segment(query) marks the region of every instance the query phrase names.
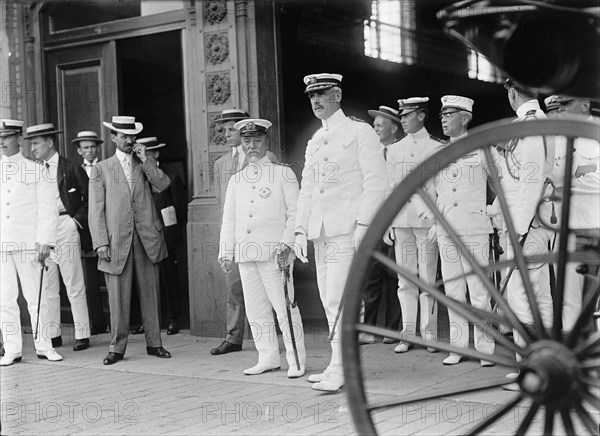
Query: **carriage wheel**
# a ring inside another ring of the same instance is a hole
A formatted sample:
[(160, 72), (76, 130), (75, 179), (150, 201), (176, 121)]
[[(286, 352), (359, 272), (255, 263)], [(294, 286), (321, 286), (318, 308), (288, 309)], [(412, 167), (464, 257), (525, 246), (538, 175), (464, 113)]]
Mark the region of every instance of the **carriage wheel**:
[[(435, 163), (442, 169), (469, 153), (482, 148), (488, 163), (492, 162), (492, 156), (488, 146), (527, 136), (563, 136), (567, 138), (567, 150), (564, 192), (555, 252), (542, 255), (524, 255), (518, 243), (518, 239), (494, 165), (489, 165), (489, 182), (497, 194), (508, 231), (508, 238), (516, 250), (514, 259), (484, 266), (472, 263), (472, 274), (479, 276), (494, 303), (502, 310), (499, 314), (487, 313), (452, 299), (405, 270), (393, 260), (376, 251), (376, 247), (396, 215), (414, 194), (420, 195), (462, 253), (467, 254), (467, 249), (420, 187), (435, 174), (417, 170), (406, 178), (387, 200), (374, 219), (354, 259), (344, 294), (344, 315), (342, 319), (342, 349), (347, 397), (358, 434), (377, 434), (373, 418), (377, 412), (410, 403), (431, 400), (454, 394), (493, 389), (509, 383), (505, 377), (476, 382), (459, 387), (423, 391), (394, 400), (376, 403), (367, 402), (358, 338), (360, 332), (399, 339), (414, 344), (418, 344), (476, 359), (484, 359), (519, 372), (519, 393), (498, 411), (478, 424), (469, 434), (478, 434), (524, 402), (531, 404), (515, 434), (524, 434), (538, 414), (543, 413), (544, 433), (553, 435), (555, 418), (562, 420), (566, 433), (574, 435), (574, 423), (578, 422), (591, 434), (598, 434), (598, 424), (587, 409), (598, 410), (598, 367), (600, 363), (600, 333), (584, 333), (594, 315), (600, 292), (600, 274), (588, 274), (587, 280), (592, 284), (585, 295), (582, 311), (571, 331), (564, 333), (561, 328), (566, 264), (572, 262), (588, 265), (595, 271), (600, 263), (599, 237), (596, 232), (578, 232), (569, 227), (570, 196), (574, 138), (581, 137), (599, 140), (597, 127), (588, 122), (569, 120), (537, 120), (507, 125), (508, 121), (501, 121), (474, 129), (469, 135), (433, 156), (419, 168), (428, 168)], [(372, 258), (382, 263), (429, 294), (439, 303), (457, 312), (495, 338), (497, 343), (522, 356), (521, 360), (498, 354), (486, 355), (472, 348), (462, 349), (447, 343), (424, 341), (417, 337), (379, 327), (366, 325), (360, 322), (361, 301)], [(557, 276), (553, 292), (554, 305), (553, 326), (548, 329), (544, 328), (527, 271), (526, 263), (555, 263)], [(516, 268), (514, 273), (521, 275), (534, 322), (533, 327), (522, 324), (488, 276), (511, 267)], [(500, 334), (498, 329), (500, 325), (516, 328), (527, 344), (523, 346)], [(574, 233), (580, 242), (574, 250), (566, 242)]]

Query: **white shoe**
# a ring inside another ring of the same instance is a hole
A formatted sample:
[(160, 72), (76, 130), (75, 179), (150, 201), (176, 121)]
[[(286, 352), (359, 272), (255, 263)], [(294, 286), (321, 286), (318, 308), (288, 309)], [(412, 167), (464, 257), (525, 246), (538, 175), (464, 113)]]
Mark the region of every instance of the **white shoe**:
[(312, 385), (312, 389), (327, 392), (335, 392), (339, 391), (344, 384), (344, 376), (339, 374), (331, 372), (333, 373), (328, 373), (327, 377), (321, 381)]
[(300, 365), (300, 369), (298, 370), (297, 366), (295, 364), (289, 367), (287, 374), (287, 377), (291, 379), (296, 378), (302, 377), (305, 373), (305, 367), (304, 365)]
[(258, 364), (250, 368), (243, 370), (244, 375), (258, 375), (267, 372), (275, 371), (280, 369), (280, 365), (270, 365), (263, 363), (258, 363)]
[(441, 362), (445, 365), (455, 365), (459, 363), (460, 363), (463, 358), (460, 354), (450, 353), (448, 357)]
[(398, 353), (404, 353), (408, 351), (413, 347), (409, 344), (401, 341), (394, 349), (395, 352)]
[(316, 383), (320, 382), (326, 378), (327, 378), (330, 372), (327, 368), (324, 372), (310, 375), (307, 380), (311, 383)]
[(481, 360), (480, 363), (482, 367), (494, 367), (495, 365), (495, 363), (487, 360)]
[(63, 357), (59, 354), (58, 354), (54, 348), (51, 349), (42, 351), (40, 350), (36, 350), (37, 357), (40, 359), (46, 359), (50, 361), (62, 361)]
[(397, 343), (400, 341), (397, 339), (388, 337), (384, 337), (383, 342), (385, 344), (392, 344)]
[(369, 344), (373, 344), (377, 341), (376, 340), (374, 335), (369, 333), (361, 332), (358, 337), (359, 345)]
[(0, 360), (0, 366), (9, 366), (22, 360), (22, 354), (16, 354), (6, 353)]
[[(425, 340), (429, 342), (437, 342), (437, 338), (432, 334), (426, 333)], [(428, 353), (435, 353), (439, 352), (439, 350), (433, 347), (428, 346), (426, 349)]]

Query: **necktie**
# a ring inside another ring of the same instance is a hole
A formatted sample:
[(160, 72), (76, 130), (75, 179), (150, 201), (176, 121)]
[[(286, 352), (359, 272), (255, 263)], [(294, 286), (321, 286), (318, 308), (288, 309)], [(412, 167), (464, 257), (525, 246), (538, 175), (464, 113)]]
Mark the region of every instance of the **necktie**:
[(233, 172), (235, 172), (238, 170), (239, 158), (239, 152), (236, 152), (233, 156)]
[(387, 156), (388, 148), (386, 145), (383, 149), (383, 156), (385, 161), (387, 161)]

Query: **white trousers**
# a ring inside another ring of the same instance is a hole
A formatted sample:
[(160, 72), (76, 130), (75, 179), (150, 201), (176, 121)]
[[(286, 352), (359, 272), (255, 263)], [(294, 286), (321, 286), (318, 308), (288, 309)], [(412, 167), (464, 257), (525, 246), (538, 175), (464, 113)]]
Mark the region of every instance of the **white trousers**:
[[(394, 228), (396, 262), (411, 273), (417, 276), (429, 284), (435, 284), (438, 252), (436, 243), (427, 241), (430, 228)], [(402, 332), (407, 334), (416, 335), (417, 315), (420, 305), (420, 333), (428, 340), (437, 341), (437, 305), (432, 297), (425, 293), (420, 293), (419, 289), (399, 274), (398, 279), (398, 296), (402, 313), (403, 328)]]
[[(255, 345), (259, 354), (258, 362), (270, 365), (280, 365), (279, 345), (271, 309), (275, 310), (286, 350), (286, 357), (289, 367), (296, 367), (293, 346), (291, 338), (289, 321), (287, 315), (282, 273), (274, 262), (240, 262), (239, 266), (247, 318), (250, 325)], [(303, 326), (299, 308), (294, 306), (291, 311), (294, 336), (300, 364), (305, 365), (306, 355)], [(294, 300), (294, 288), (288, 284), (288, 290), (290, 301)]]
[[(449, 236), (439, 235), (438, 241), (445, 292), (447, 296), (462, 303), (466, 303), (467, 286), (471, 305), (476, 308), (491, 312), (490, 296), (485, 288), (482, 280), (478, 275), (474, 274), (458, 279), (453, 279), (473, 270), (469, 261), (460, 253), (456, 244)], [(469, 340), (469, 324), (467, 320), (452, 309), (448, 308), (450, 331), (450, 344), (460, 348), (468, 348)], [(459, 237), (469, 250), (471, 260), (482, 266), (488, 266), (489, 235), (466, 235)], [(494, 339), (488, 336), (478, 327), (474, 325), (474, 344), (477, 351), (493, 355), (495, 347)]]
[[(562, 327), (563, 331), (571, 331), (581, 312), (583, 304), (584, 275), (577, 273), (576, 269), (580, 263), (578, 262), (569, 262), (566, 264), (563, 300)], [(570, 235), (567, 246), (570, 252), (574, 252), (576, 248), (576, 235)], [(557, 266), (555, 263), (555, 272), (557, 272)], [(558, 239), (558, 235), (555, 237)]]
[[(535, 299), (540, 311), (543, 324), (547, 328), (552, 327), (553, 313), (553, 302), (550, 287), (549, 267), (547, 263), (539, 263), (535, 264), (528, 264), (528, 270), (524, 272), (529, 274), (533, 289)], [(508, 303), (520, 321), (526, 324), (533, 324), (533, 317), (523, 284), (520, 270), (515, 269), (512, 274), (507, 285), (507, 289)], [(537, 228), (530, 228), (523, 250), (526, 257), (535, 254), (544, 254), (548, 253), (548, 243), (553, 234), (550, 230), (541, 227)], [(513, 259), (515, 254), (513, 245), (508, 243), (508, 248), (507, 259)]]
[(59, 269), (65, 285), (73, 316), (76, 339), (90, 338), (90, 323), (88, 311), (84, 275), (81, 258), (79, 234), (75, 223), (69, 215), (60, 215), (58, 221), (56, 255), (55, 263), (49, 263), (48, 276), (48, 281), (44, 290), (44, 294), (47, 300), (48, 318), (50, 325), (48, 333), (53, 337), (61, 335), (60, 321), (61, 317)]
[[(18, 281), (20, 281), (23, 294), (27, 304), (33, 330), (35, 333), (38, 314), (38, 300), (40, 281), (41, 265), (35, 261), (36, 253), (34, 249), (25, 251), (1, 252), (0, 267), (0, 327), (6, 354), (22, 354), (22, 332), (20, 318), (20, 312), (17, 300), (19, 293)], [(38, 332), (38, 338), (34, 342), (36, 350), (44, 351), (52, 348), (50, 337), (47, 331), (47, 320), (43, 319), (44, 307), (43, 298), (40, 313), (40, 326)], [(44, 283), (48, 282), (45, 271), (44, 278)]]
[[(314, 241), (316, 271), (317, 269), (317, 282), (320, 296), (329, 326), (330, 334), (333, 328), (343, 294), (355, 250), (353, 237), (353, 233), (331, 237), (326, 237), (323, 228), (320, 237)], [(332, 356), (327, 370), (343, 376), (340, 329), (342, 321), (342, 316), (340, 316), (331, 342)]]

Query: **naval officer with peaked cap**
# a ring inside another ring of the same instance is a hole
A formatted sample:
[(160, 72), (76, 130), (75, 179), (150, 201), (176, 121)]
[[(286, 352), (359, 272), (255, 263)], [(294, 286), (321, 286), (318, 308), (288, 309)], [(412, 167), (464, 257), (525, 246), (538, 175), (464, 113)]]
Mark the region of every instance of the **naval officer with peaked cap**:
[[(302, 185), (298, 201), (295, 249), (298, 257), (306, 263), (307, 239), (314, 241), (318, 288), (329, 325), (332, 330), (338, 312), (352, 259), (374, 215), (382, 203), (385, 195), (386, 171), (379, 138), (371, 126), (366, 123), (347, 116), (341, 108), (342, 92), (341, 86), (342, 78), (340, 74), (321, 73), (304, 76), (305, 92), (309, 98), (314, 115), (321, 120), (322, 126), (308, 142), (305, 154), (305, 164), (302, 174)], [(323, 373), (311, 375), (308, 380), (314, 383), (313, 390), (336, 391), (344, 385), (341, 356), (341, 344), (338, 324), (331, 343), (332, 353), (330, 363)]]
[[(289, 368), (287, 374), (289, 378), (301, 377), (305, 372), (306, 355), (301, 315), (297, 306), (290, 308), (296, 346), (300, 367), (296, 365), (289, 321), (286, 315), (286, 303), (282, 280), (282, 272), (278, 267), (278, 256), (293, 261), (291, 250), (294, 239), (294, 229), (298, 191), (298, 182), (294, 173), (287, 165), (271, 162), (267, 155), (268, 141), (267, 131), (272, 125), (270, 121), (263, 119), (246, 119), (236, 123), (235, 128), (240, 131), (244, 151), (248, 159), (248, 165), (232, 176), (227, 187), (221, 232), (219, 260), (225, 273), (229, 273), (234, 259), (238, 264), (241, 278), (247, 317), (252, 329), (255, 345), (259, 354), (257, 365), (242, 371), (247, 375), (257, 375), (280, 368), (279, 348), (274, 329), (272, 311), (275, 310), (283, 336)], [(293, 289), (290, 285), (290, 301), (294, 300)]]

